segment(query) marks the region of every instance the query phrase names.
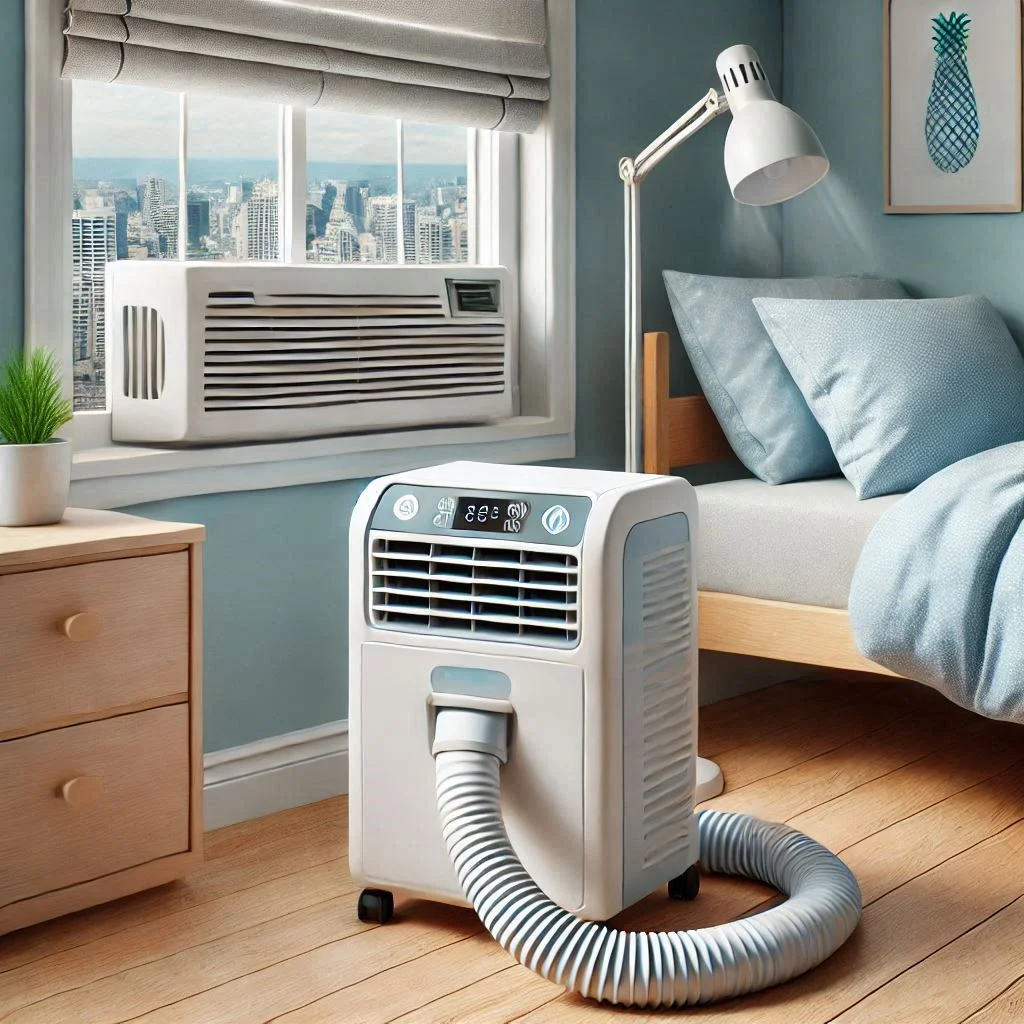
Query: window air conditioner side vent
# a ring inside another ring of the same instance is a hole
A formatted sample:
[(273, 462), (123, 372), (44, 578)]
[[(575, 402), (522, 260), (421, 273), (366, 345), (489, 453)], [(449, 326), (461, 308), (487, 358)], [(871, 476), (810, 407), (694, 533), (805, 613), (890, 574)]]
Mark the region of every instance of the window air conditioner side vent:
[(574, 647), (579, 641), (580, 606), (579, 567), (577, 555), (544, 549), (491, 547), (448, 540), (442, 543), (377, 536), (372, 540), (370, 612), (372, 624), (402, 631), (487, 640), (518, 640), (551, 647)]
[(122, 308), (122, 394), (127, 398), (146, 400), (156, 400), (160, 398), (164, 388), (166, 366), (165, 343), (165, 324), (157, 310), (147, 306), (125, 304)]

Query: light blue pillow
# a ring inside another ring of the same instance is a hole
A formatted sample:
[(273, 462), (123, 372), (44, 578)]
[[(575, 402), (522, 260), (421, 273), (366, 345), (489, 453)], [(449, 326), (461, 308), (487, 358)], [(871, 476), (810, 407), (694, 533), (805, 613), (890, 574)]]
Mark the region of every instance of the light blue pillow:
[(756, 298), (754, 304), (777, 349), (831, 443), (843, 471), (860, 498), (906, 492), (949, 465), (977, 453), (1024, 439), (1024, 359), (1004, 322), (988, 300), (978, 295), (945, 299), (854, 301), (795, 300)]
[(828, 441), (770, 339), (751, 301), (755, 297), (843, 299), (907, 298), (907, 294), (898, 281), (857, 277), (768, 279), (716, 277), (666, 271), (663, 275), (673, 314), (696, 377), (738, 459), (757, 477), (772, 484), (840, 475), (840, 469)]

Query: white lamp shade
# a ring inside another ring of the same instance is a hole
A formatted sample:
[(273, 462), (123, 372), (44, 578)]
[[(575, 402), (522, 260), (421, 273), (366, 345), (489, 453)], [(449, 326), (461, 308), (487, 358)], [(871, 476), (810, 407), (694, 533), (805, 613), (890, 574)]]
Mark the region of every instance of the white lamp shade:
[(753, 48), (741, 44), (729, 48), (719, 55), (716, 66), (732, 117), (725, 145), (725, 170), (733, 196), (740, 203), (756, 206), (770, 205), (790, 199), (817, 184), (828, 173), (829, 161), (815, 133), (800, 116), (776, 100), (757, 53)]
[(792, 198), (816, 185), (829, 171), (829, 161), (815, 133), (798, 114), (774, 100), (758, 100), (735, 112), (726, 139), (724, 157), (726, 176), (735, 199), (742, 204), (757, 206), (772, 205)]

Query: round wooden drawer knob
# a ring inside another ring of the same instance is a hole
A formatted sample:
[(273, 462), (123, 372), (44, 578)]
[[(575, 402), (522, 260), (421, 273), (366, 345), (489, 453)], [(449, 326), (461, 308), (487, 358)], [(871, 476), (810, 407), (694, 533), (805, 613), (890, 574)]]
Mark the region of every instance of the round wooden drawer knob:
[(83, 612), (71, 616), (63, 621), (62, 630), (65, 636), (72, 641), (79, 642), (94, 640), (100, 635), (102, 624), (100, 617), (94, 613)]
[(90, 807), (98, 801), (102, 791), (102, 781), (99, 777), (81, 776), (72, 779), (64, 783), (61, 788), (61, 794), (66, 803), (73, 808), (80, 809)]

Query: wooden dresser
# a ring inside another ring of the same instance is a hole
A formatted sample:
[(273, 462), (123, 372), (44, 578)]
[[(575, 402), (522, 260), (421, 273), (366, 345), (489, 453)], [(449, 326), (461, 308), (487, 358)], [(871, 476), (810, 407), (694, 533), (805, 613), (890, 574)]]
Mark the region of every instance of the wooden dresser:
[(0, 934), (169, 881), (186, 873), (202, 859), (201, 628), (201, 553), (205, 532), (202, 526), (158, 522), (113, 512), (69, 509), (62, 524), (0, 530)]

